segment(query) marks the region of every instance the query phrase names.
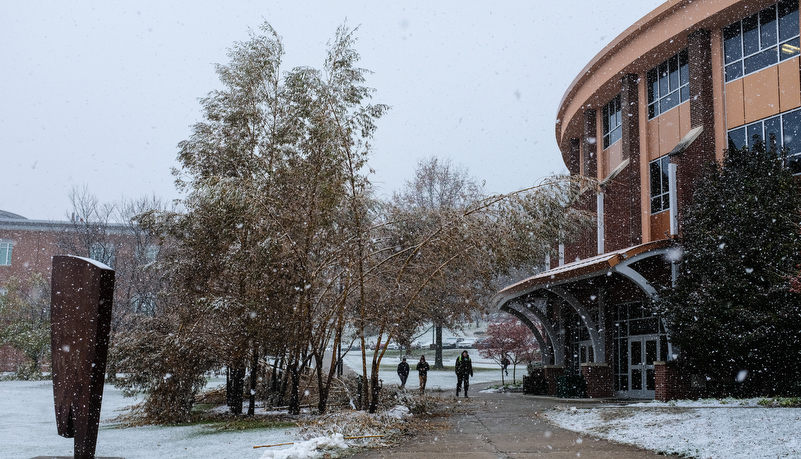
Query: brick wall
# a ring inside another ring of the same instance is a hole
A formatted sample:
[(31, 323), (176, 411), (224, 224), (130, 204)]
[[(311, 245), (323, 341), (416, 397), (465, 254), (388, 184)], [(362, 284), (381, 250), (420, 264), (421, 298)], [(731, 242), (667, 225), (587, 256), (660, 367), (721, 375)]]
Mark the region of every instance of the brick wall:
[(564, 374), (564, 366), (553, 366), (547, 365), (543, 367), (543, 373), (548, 385), (548, 391), (547, 395), (552, 396), (557, 396), (558, 392), (557, 385), (557, 381), (558, 377)]
[(655, 370), (655, 400), (666, 402), (672, 400), (694, 398), (693, 391), (691, 387), (691, 377), (682, 373), (674, 362), (654, 362)]
[(610, 398), (614, 396), (612, 367), (605, 363), (583, 363), (581, 367), (582, 376), (585, 378), (587, 385), (587, 396), (590, 398)]

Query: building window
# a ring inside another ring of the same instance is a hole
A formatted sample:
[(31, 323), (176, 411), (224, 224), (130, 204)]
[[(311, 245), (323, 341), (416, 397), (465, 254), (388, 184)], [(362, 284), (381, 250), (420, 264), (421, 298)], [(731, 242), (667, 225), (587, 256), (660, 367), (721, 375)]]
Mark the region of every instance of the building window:
[(647, 72), (648, 94), (648, 118), (651, 119), (689, 100), (689, 77), (688, 54), (686, 48)]
[(796, 174), (801, 173), (801, 108), (768, 118), (728, 131), (728, 148), (740, 148), (751, 145), (757, 140), (766, 142), (769, 149), (774, 146), (778, 149), (786, 148), (788, 156), (788, 167)]
[(13, 245), (11, 242), (0, 242), (0, 265), (11, 265), (12, 261), (12, 257)]
[[(612, 307), (613, 321), (613, 358), (615, 391), (642, 390), (655, 390), (651, 385), (653, 381), (653, 374), (647, 374), (644, 379), (640, 369), (629, 368), (633, 362), (652, 364), (656, 360), (666, 361), (668, 357), (667, 352), (667, 339), (664, 325), (658, 316), (652, 314), (650, 310), (640, 302), (619, 304)], [(644, 342), (645, 346), (638, 346), (631, 344), (638, 341)], [(631, 355), (630, 351), (636, 353), (644, 348), (645, 352), (639, 352), (643, 355)]]
[(666, 155), (650, 163), (650, 184), (651, 206), (651, 213), (653, 214), (670, 209), (669, 198), (669, 187), (668, 170), (670, 161), (669, 156)]
[(603, 148), (605, 149), (622, 138), (622, 129), (621, 100), (620, 95), (618, 95), (603, 107)]
[(776, 4), (728, 26), (723, 29), (725, 62), (725, 78), (728, 82), (773, 65), (799, 54), (799, 16), (798, 12), (799, 4), (797, 0), (784, 0)]

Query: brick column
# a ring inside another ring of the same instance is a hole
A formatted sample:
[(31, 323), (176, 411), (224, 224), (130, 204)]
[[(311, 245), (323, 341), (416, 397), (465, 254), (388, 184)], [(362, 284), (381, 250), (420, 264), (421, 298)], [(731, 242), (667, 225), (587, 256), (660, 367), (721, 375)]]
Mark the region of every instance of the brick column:
[(642, 208), (640, 162), (640, 138), (638, 89), (639, 85), (639, 76), (635, 74), (626, 74), (621, 81), (622, 139), (623, 160), (627, 159), (631, 162), (619, 176), (619, 182), (625, 182), (625, 193), (621, 208), (626, 224), (626, 232), (623, 236), (623, 248), (640, 244), (642, 243)]
[(700, 178), (704, 164), (713, 162), (715, 158), (715, 137), (713, 83), (711, 55), (711, 35), (709, 31), (704, 29), (699, 29), (690, 34), (688, 38), (688, 53), (690, 121), (692, 128), (703, 127), (703, 131), (697, 139), (682, 153), (672, 157), (670, 161), (678, 165), (677, 178), (677, 190), (679, 223), (681, 224), (683, 213), (691, 203), (696, 181)]
[(588, 109), (584, 111), (582, 164), (583, 162), (583, 175), (594, 179), (597, 178), (597, 170), (598, 146), (601, 140), (597, 138), (597, 117), (595, 109)]
[(587, 384), (587, 396), (590, 398), (610, 398), (614, 396), (612, 367), (606, 363), (582, 363), (581, 368), (582, 375), (585, 379)]
[(558, 396), (557, 381), (558, 377), (564, 374), (564, 366), (545, 365), (543, 368), (543, 373), (545, 378), (547, 382), (548, 388), (547, 395), (552, 396)]
[(672, 362), (658, 361), (654, 362), (655, 370), (655, 400), (665, 402), (673, 400), (690, 398), (692, 396), (691, 379), (688, 375), (682, 374), (676, 364)]

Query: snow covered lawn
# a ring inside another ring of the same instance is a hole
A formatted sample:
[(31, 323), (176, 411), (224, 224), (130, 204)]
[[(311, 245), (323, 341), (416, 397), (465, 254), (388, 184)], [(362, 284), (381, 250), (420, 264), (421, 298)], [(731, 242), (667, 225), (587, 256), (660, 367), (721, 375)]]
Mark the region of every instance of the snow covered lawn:
[(758, 405), (758, 399), (745, 400), (699, 401), (683, 401), (667, 403), (653, 402), (628, 405), (583, 407), (579, 404), (565, 408), (548, 411), (545, 416), (555, 424), (566, 429), (587, 434), (660, 452), (698, 458), (801, 458), (801, 408), (768, 408)]
[[(155, 457), (166, 459), (202, 458), (259, 459), (265, 451), (252, 448), (257, 445), (291, 442), (295, 440), (295, 429), (265, 429), (218, 432), (202, 426), (161, 427), (155, 426), (124, 428), (117, 428), (107, 421), (118, 416), (138, 400), (123, 397), (120, 391), (109, 385), (105, 385), (97, 452), (97, 456), (120, 456), (129, 459), (151, 459)], [(0, 385), (0, 435), (4, 439), (0, 444), (0, 457), (7, 459), (28, 459), (32, 457), (50, 455), (73, 456), (73, 439), (59, 437), (56, 430), (52, 382), (2, 381)]]

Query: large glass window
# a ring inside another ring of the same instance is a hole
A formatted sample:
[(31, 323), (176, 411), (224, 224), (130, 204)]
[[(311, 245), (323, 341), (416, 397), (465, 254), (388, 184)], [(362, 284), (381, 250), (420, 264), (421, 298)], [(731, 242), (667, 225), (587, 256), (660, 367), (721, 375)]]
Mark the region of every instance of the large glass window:
[(689, 100), (689, 70), (687, 50), (683, 50), (647, 72), (648, 94), (648, 118), (651, 119)]
[[(650, 386), (653, 376), (646, 378), (646, 385), (642, 384), (642, 374), (637, 374), (638, 370), (631, 369), (630, 364), (645, 362), (651, 364), (656, 360), (667, 361), (667, 346), (666, 331), (660, 318), (652, 313), (641, 302), (617, 304), (612, 307), (613, 319), (613, 342), (614, 352), (613, 361), (615, 377), (615, 391), (640, 390), (654, 390)], [(635, 338), (648, 335), (650, 339)], [(657, 350), (657, 339), (661, 343)], [(635, 344), (644, 343), (644, 346)]]
[(622, 129), (621, 100), (620, 95), (618, 95), (603, 107), (603, 148), (605, 149), (622, 138)]
[(670, 158), (666, 155), (650, 163), (650, 185), (651, 207), (651, 213), (653, 214), (670, 209), (669, 196), (669, 178), (668, 173)]
[(0, 242), (0, 265), (11, 265), (12, 259), (13, 244), (10, 242)]
[(723, 29), (725, 64), (725, 81), (731, 81), (770, 66), (799, 54), (799, 16), (798, 11), (799, 5), (797, 0), (784, 0), (776, 4), (728, 26)]
[(741, 148), (746, 145), (750, 146), (757, 140), (766, 142), (769, 149), (774, 146), (778, 149), (786, 148), (788, 152), (788, 166), (796, 174), (801, 173), (801, 109), (797, 109), (736, 128), (728, 131), (728, 148)]

